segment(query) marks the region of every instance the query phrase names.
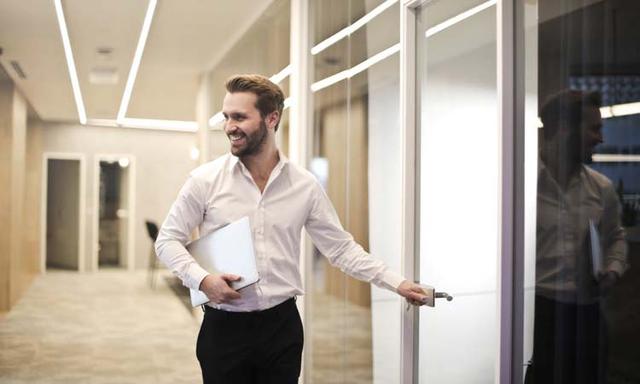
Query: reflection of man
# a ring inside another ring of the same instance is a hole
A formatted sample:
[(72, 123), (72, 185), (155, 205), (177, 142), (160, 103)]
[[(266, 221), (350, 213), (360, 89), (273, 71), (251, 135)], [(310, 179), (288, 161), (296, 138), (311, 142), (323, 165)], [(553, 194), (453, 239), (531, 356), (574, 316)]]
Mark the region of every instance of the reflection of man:
[[(620, 224), (619, 205), (614, 187), (608, 178), (583, 164), (590, 162), (594, 147), (602, 142), (599, 94), (577, 91), (563, 91), (550, 99), (542, 108), (543, 136), (541, 145), (537, 203), (537, 236), (535, 313), (533, 361), (526, 381), (538, 383), (602, 383), (605, 379), (606, 349), (606, 327), (600, 306), (600, 300), (620, 277), (627, 267), (624, 232)], [(591, 249), (590, 222), (595, 225), (601, 245), (603, 268), (595, 277), (592, 266), (592, 255), (596, 250)]]
[[(306, 229), (318, 249), (335, 265), (354, 277), (397, 292), (413, 304), (420, 304), (425, 297), (419, 286), (388, 270), (383, 263), (370, 257), (341, 226), (334, 210), (322, 187), (308, 171), (288, 162), (276, 147), (275, 134), (282, 115), (284, 97), (281, 89), (266, 78), (256, 75), (240, 75), (227, 80), (222, 112), (226, 118), (225, 131), (231, 143), (231, 152), (194, 170), (181, 191), (161, 229), (156, 245), (158, 256), (188, 287), (202, 290), (212, 302), (205, 307), (205, 315), (197, 342), (197, 354), (205, 383), (297, 383), (300, 370), (303, 332), (294, 297), (303, 294), (299, 265), (301, 228)], [(192, 230), (198, 226), (202, 235), (245, 216), (250, 218), (260, 282), (238, 292), (231, 289), (228, 283), (242, 278), (234, 275), (213, 275), (202, 269), (184, 248)]]

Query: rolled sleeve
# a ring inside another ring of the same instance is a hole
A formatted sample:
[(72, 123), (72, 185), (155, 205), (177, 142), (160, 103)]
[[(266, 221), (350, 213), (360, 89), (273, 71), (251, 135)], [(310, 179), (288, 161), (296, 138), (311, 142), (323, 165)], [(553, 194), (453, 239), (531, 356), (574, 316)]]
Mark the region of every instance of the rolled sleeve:
[(205, 214), (206, 198), (202, 187), (197, 179), (191, 176), (180, 191), (176, 200), (173, 204), (160, 230), (155, 244), (156, 254), (172, 273), (179, 277), (185, 286), (192, 289), (198, 289), (201, 282), (208, 274), (194, 259), (186, 249), (185, 246), (190, 239), (190, 235), (194, 229), (202, 223)]

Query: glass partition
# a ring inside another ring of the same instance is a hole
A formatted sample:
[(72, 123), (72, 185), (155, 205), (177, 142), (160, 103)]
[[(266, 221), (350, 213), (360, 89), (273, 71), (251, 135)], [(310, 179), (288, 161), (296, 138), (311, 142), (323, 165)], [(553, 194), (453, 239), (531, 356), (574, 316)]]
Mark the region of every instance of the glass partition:
[[(399, 42), (399, 3), (389, 7), (366, 24), (324, 49), (316, 52), (321, 42), (355, 23), (384, 1), (314, 1), (312, 15), (315, 27), (313, 37), (313, 104), (312, 158), (310, 168), (323, 184), (344, 226), (365, 249), (375, 257), (383, 259), (393, 270), (400, 272), (401, 152), (401, 134), (399, 122), (399, 59), (397, 53), (375, 63), (367, 62), (369, 58)], [(312, 304), (307, 310), (310, 326), (307, 330), (306, 352), (311, 354), (308, 378), (310, 383), (397, 383), (400, 376), (400, 315), (400, 298), (396, 295), (351, 278), (329, 264), (326, 258), (314, 251), (312, 285), (306, 289)], [(327, 82), (333, 76), (338, 79)]]
[(525, 29), (525, 179), (525, 266), (524, 383), (625, 383), (640, 382), (640, 329), (639, 324), (640, 302), (636, 293), (640, 288), (640, 277), (637, 266), (640, 256), (640, 130), (640, 57), (638, 50), (640, 6), (637, 1), (524, 1)]
[(419, 156), (417, 175), (419, 189), (417, 266), (420, 281), (453, 296), (453, 302), (438, 301), (435, 308), (419, 309), (419, 383), (453, 384), (494, 383), (498, 335), (496, 287), (500, 236), (500, 134), (498, 122), (496, 43), (496, 2), (466, 0), (430, 2), (417, 10), (416, 46), (418, 139), (416, 145)]

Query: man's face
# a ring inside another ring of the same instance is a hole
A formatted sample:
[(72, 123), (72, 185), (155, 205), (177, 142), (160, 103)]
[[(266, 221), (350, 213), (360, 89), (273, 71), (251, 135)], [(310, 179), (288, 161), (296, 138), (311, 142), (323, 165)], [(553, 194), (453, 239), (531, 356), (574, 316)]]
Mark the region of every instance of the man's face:
[(583, 115), (583, 120), (581, 130), (581, 144), (580, 148), (583, 162), (591, 163), (594, 149), (597, 145), (603, 142), (602, 131), (602, 121), (599, 109), (594, 107), (589, 107), (584, 110)]
[(259, 110), (255, 107), (257, 98), (255, 94), (248, 92), (237, 92), (235, 93), (227, 93), (224, 99), (223, 104), (222, 112), (225, 118), (224, 130), (231, 143), (231, 151), (233, 155), (240, 157), (252, 155), (260, 152), (263, 145), (266, 141), (268, 134), (267, 126), (261, 116)]

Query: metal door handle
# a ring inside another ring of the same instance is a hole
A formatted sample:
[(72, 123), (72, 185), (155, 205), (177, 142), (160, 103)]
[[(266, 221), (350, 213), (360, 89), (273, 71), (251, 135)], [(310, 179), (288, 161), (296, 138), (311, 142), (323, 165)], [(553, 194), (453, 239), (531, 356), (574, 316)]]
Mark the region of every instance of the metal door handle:
[(435, 299), (443, 298), (449, 301), (454, 300), (452, 296), (445, 292), (436, 292), (434, 287), (422, 284), (420, 285), (424, 292), (427, 298), (424, 304), (430, 307), (435, 307)]

